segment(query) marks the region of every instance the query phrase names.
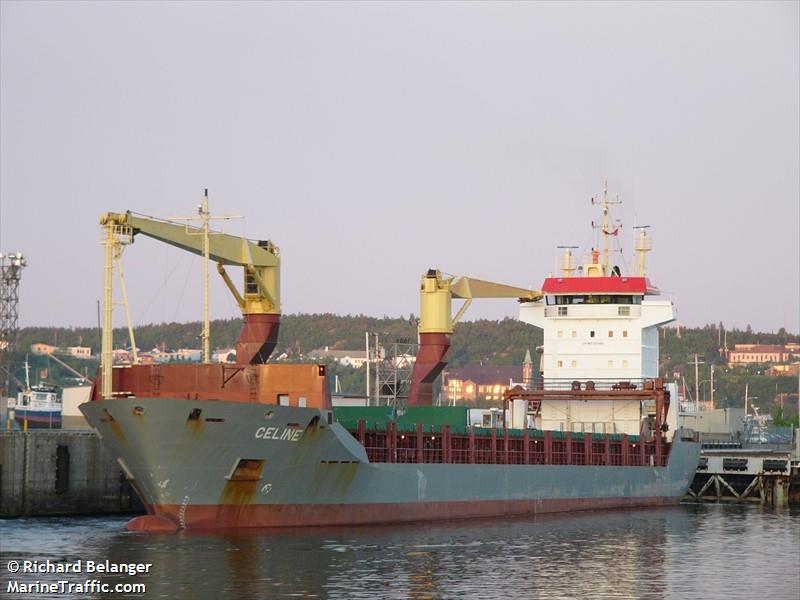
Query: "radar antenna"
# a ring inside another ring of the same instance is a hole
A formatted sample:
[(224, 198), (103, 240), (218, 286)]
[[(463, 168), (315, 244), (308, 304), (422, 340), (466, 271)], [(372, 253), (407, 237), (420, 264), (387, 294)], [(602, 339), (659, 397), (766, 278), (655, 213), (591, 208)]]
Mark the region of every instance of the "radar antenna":
[(607, 276), (609, 273), (608, 267), (609, 263), (609, 237), (614, 236), (618, 236), (622, 225), (620, 220), (614, 220), (612, 226), (610, 214), (610, 207), (614, 205), (621, 205), (622, 202), (617, 195), (613, 201), (609, 199), (606, 180), (604, 184), (603, 195), (602, 200), (596, 200), (593, 196), (590, 202), (594, 205), (599, 204), (602, 208), (602, 222), (598, 224), (592, 221), (592, 228), (600, 230), (603, 236), (603, 247), (601, 261), (602, 276)]

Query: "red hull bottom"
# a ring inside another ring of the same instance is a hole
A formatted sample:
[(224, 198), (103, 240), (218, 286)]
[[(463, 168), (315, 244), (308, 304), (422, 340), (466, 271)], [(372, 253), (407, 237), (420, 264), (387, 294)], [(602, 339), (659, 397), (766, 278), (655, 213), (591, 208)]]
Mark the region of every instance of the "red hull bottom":
[(127, 524), (126, 528), (139, 531), (166, 532), (181, 529), (203, 530), (229, 528), (252, 528), (390, 524), (394, 523), (543, 514), (587, 510), (673, 505), (680, 503), (681, 497), (650, 497), (646, 498), (602, 498), (534, 500), (365, 504), (285, 505), (194, 505), (185, 507), (175, 504), (151, 506), (148, 515), (137, 517)]
[[(27, 425), (28, 429), (60, 429), (62, 425), (61, 417), (56, 418), (30, 417), (27, 418)], [(15, 417), (16, 422), (20, 428), (24, 428), (26, 419)]]

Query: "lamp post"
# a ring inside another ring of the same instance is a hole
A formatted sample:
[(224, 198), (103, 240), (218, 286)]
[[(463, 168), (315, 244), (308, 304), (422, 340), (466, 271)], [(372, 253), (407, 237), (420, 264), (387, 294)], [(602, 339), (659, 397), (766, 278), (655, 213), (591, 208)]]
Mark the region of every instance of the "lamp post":
[[(710, 397), (710, 401), (713, 407), (714, 406), (713, 402), (714, 394), (715, 388), (714, 390), (713, 369), (711, 379), (701, 380), (698, 384), (698, 388), (703, 392), (703, 401), (705, 401), (707, 396)], [(708, 395), (704, 392), (703, 387), (704, 384), (709, 384), (708, 389)]]
[(698, 354), (694, 354), (694, 362), (689, 363), (690, 365), (694, 365), (695, 375), (695, 412), (697, 412), (698, 405), (699, 401), (699, 385), (700, 387), (699, 378), (699, 364), (705, 364), (705, 362), (698, 360)]
[[(701, 380), (698, 384), (698, 387), (701, 392), (703, 392), (703, 400), (704, 402), (706, 397), (705, 390), (703, 389), (703, 385), (712, 381), (708, 379), (705, 380)], [(713, 389), (712, 387), (712, 391), (713, 393)]]
[(795, 458), (800, 460), (800, 372), (798, 372), (798, 426), (796, 430), (795, 437)]
[(714, 390), (715, 392), (714, 385), (714, 364), (710, 364), (710, 397), (712, 409), (714, 406)]

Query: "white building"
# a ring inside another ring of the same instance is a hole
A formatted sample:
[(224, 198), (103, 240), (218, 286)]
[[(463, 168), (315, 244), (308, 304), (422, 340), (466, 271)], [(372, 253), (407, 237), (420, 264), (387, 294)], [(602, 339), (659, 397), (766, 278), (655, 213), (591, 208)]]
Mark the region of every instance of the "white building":
[(73, 346), (71, 347), (67, 347), (67, 352), (70, 356), (82, 359), (90, 359), (92, 356), (91, 347)]
[(211, 358), (212, 362), (219, 363), (230, 363), (235, 362), (236, 350), (235, 348), (225, 348), (223, 349), (215, 350), (212, 354)]
[(327, 346), (323, 349), (317, 349), (310, 352), (309, 357), (317, 360), (321, 360), (329, 358), (341, 364), (357, 368), (362, 367), (367, 361), (367, 355), (365, 350), (330, 350)]

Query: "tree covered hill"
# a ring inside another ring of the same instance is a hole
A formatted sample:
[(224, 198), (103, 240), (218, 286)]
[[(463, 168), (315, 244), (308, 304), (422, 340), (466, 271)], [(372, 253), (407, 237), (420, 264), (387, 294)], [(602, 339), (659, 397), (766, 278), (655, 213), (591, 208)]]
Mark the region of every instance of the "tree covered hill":
[[(413, 319), (368, 317), (363, 315), (343, 316), (324, 314), (282, 315), (276, 356), (285, 352), (292, 358), (300, 358), (315, 349), (327, 346), (331, 349), (360, 350), (365, 349), (365, 332), (379, 333), (381, 339), (390, 342), (400, 338), (416, 339), (416, 329)], [(470, 364), (521, 364), (527, 349), (533, 350), (543, 342), (541, 330), (513, 319), (498, 321), (482, 320), (458, 324), (454, 333), (450, 361), (455, 367)], [(136, 344), (142, 351), (162, 346), (169, 349), (186, 348), (200, 348), (200, 322), (166, 323), (141, 326), (135, 329)], [(36, 341), (62, 347), (82, 345), (90, 346), (94, 355), (99, 354), (99, 333), (97, 328), (57, 328), (34, 327), (21, 329), (17, 348), (24, 352)], [(217, 348), (229, 348), (234, 346), (241, 327), (241, 319), (211, 321), (212, 345)], [(127, 329), (117, 328), (114, 332), (115, 347), (129, 346)]]
[[(715, 397), (718, 406), (742, 406), (745, 384), (749, 385), (750, 397), (760, 398), (762, 405), (775, 400), (789, 401), (789, 411), (796, 405), (797, 377), (768, 377), (762, 365), (728, 369), (720, 348), (725, 339), (724, 325), (720, 324), (697, 328), (675, 327), (661, 328), (661, 374), (671, 378), (676, 373), (683, 375), (690, 390), (695, 390), (694, 367), (689, 364), (696, 354), (703, 363), (699, 368), (701, 397), (710, 397), (710, 365), (715, 365)], [(398, 338), (416, 339), (415, 318), (368, 317), (364, 315), (346, 316), (322, 313), (282, 315), (278, 345), (274, 356), (286, 353), (291, 360), (302, 360), (310, 351), (327, 346), (331, 349), (362, 350), (365, 346), (365, 332), (378, 332), (383, 341), (390, 342)], [(499, 321), (481, 320), (460, 323), (456, 327), (448, 360), (452, 367), (477, 364), (494, 365), (517, 365), (522, 363), (526, 350), (533, 352), (542, 342), (542, 330), (513, 319)], [(69, 328), (31, 327), (20, 330), (16, 364), (24, 360), (23, 353), (36, 341), (63, 347), (78, 345), (90, 346), (94, 355), (99, 354), (99, 333), (97, 328)], [(170, 349), (200, 347), (200, 322), (148, 324), (136, 329), (137, 346), (145, 351), (158, 346)], [(800, 341), (800, 337), (781, 330), (776, 333), (753, 332), (749, 327), (744, 330), (727, 330), (727, 346), (732, 349), (736, 343), (780, 344)], [(217, 348), (234, 347), (241, 325), (241, 319), (215, 320), (211, 325), (212, 345)], [(332, 364), (331, 372), (339, 377), (344, 391), (361, 392), (364, 388), (364, 371)], [(114, 331), (117, 348), (128, 344), (127, 330), (121, 328)], [(85, 361), (70, 360), (82, 370), (87, 366)]]

